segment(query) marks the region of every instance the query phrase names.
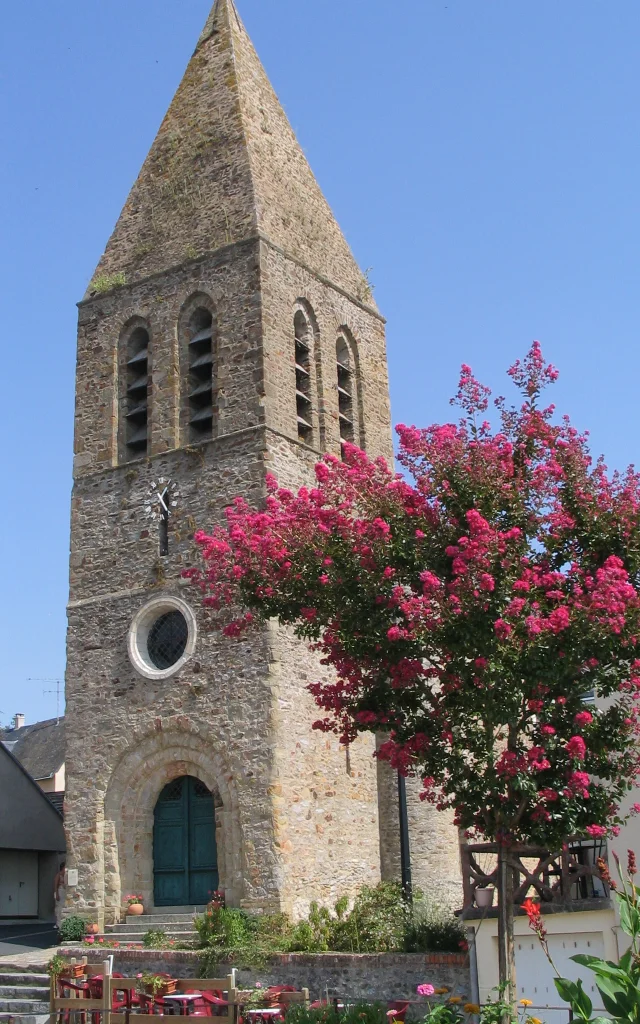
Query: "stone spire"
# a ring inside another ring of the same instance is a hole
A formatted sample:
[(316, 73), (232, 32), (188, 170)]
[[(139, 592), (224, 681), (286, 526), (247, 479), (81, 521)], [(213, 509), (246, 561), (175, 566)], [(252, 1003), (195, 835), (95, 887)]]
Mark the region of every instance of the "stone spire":
[(367, 293), (366, 283), (318, 185), (231, 0), (216, 0), (181, 82), (95, 272), (94, 278), (124, 274), (127, 284), (243, 240), (260, 235), (353, 296)]

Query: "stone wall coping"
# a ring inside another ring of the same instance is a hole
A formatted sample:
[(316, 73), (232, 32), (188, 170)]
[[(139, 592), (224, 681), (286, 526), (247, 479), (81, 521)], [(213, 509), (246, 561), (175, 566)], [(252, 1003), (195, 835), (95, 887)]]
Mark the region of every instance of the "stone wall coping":
[[(268, 959), (269, 964), (324, 964), (328, 966), (346, 967), (359, 965), (364, 968), (377, 965), (390, 967), (400, 965), (419, 967), (423, 965), (434, 965), (467, 966), (468, 958), (465, 953), (377, 953), (373, 954), (359, 953), (320, 952), (322, 953), (275, 953)], [(149, 958), (166, 960), (167, 963), (191, 963), (199, 959), (199, 950), (174, 950), (128, 949), (126, 945), (114, 946), (103, 944), (97, 949), (93, 947), (69, 947), (60, 950), (61, 955), (76, 958), (88, 957), (91, 967), (101, 963), (107, 956), (114, 955), (141, 962)], [(99, 953), (99, 959), (92, 959)]]

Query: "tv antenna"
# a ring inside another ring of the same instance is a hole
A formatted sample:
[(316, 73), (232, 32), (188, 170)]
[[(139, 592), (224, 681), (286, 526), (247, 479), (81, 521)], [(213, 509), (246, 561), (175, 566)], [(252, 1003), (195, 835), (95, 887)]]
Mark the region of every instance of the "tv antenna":
[(28, 681), (35, 681), (56, 684), (55, 689), (46, 689), (42, 691), (43, 695), (52, 694), (56, 694), (56, 724), (59, 724), (60, 720), (60, 709), (61, 687), (64, 681), (56, 678), (28, 677)]

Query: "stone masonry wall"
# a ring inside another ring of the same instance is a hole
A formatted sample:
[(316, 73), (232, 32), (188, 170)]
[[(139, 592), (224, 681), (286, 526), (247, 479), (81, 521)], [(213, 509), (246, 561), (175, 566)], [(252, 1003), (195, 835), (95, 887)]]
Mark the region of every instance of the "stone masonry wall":
[[(263, 497), (265, 468), (275, 469), (276, 454), (294, 486), (308, 480), (316, 454), (276, 434), (269, 445), (263, 429), (262, 314), (256, 296), (257, 248), (246, 244), (166, 276), (124, 288), (81, 306), (79, 336), (76, 483), (73, 500), (67, 694), (69, 732), (67, 810), (69, 865), (80, 870), (80, 885), (69, 893), (69, 910), (89, 909), (109, 922), (119, 918), (123, 892), (140, 890), (149, 905), (153, 897), (152, 833), (154, 804), (165, 783), (178, 774), (194, 774), (216, 794), (220, 878), (230, 903), (305, 912), (312, 897), (328, 902), (380, 877), (376, 778), (366, 738), (350, 752), (350, 772), (339, 744), (310, 731), (315, 711), (304, 684), (317, 676), (317, 662), (299, 642), (266, 629), (239, 642), (226, 640), (199, 608), (199, 592), (184, 586), (179, 573), (196, 558), (191, 538), (195, 525), (207, 528), (220, 519), (224, 505), (239, 492), (256, 504)], [(207, 298), (215, 308), (219, 437), (205, 445), (181, 447), (179, 336), (182, 308), (193, 305), (193, 294)], [(156, 682), (141, 678), (129, 662), (125, 639), (134, 613), (159, 593), (185, 597), (198, 618), (199, 635), (195, 657), (172, 679)], [(117, 341), (132, 318), (149, 326), (153, 385), (150, 423), (151, 457), (117, 465)], [(168, 477), (179, 484), (179, 506), (171, 520), (169, 557), (159, 558), (157, 524), (147, 513), (151, 482)], [(279, 401), (289, 411), (291, 396), (281, 388)], [(288, 307), (289, 325), (297, 293), (291, 290)], [(281, 425), (295, 431), (282, 415)]]
[[(274, 957), (263, 970), (237, 970), (237, 985), (240, 989), (254, 987), (258, 981), (263, 985), (288, 984), (300, 989), (307, 986), (312, 999), (337, 997), (348, 1000), (387, 1001), (407, 999), (414, 1001), (411, 1017), (423, 1017), (426, 1005), (416, 994), (416, 985), (427, 982), (437, 987), (446, 986), (452, 993), (468, 999), (470, 991), (469, 968), (465, 956), (456, 954), (284, 954)], [(121, 951), (104, 949), (104, 957), (113, 951), (115, 956), (114, 969), (129, 977), (134, 977), (139, 971), (167, 972), (183, 978), (197, 978), (199, 963), (197, 954), (186, 952)], [(223, 977), (230, 972), (228, 965), (221, 965), (214, 976)], [(73, 949), (66, 952), (78, 957), (86, 954), (86, 950)], [(97, 966), (103, 962), (95, 960)]]

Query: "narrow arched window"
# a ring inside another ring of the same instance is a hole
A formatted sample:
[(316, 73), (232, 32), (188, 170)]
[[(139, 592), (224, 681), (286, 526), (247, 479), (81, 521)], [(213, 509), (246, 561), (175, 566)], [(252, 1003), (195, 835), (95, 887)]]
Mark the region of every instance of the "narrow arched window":
[(189, 357), (189, 431), (192, 442), (213, 436), (214, 419), (213, 388), (214, 357), (213, 338), (213, 317), (209, 310), (201, 308), (196, 310), (191, 319), (190, 324), (188, 353)]
[(356, 428), (355, 423), (357, 404), (357, 397), (355, 393), (355, 370), (349, 345), (343, 337), (339, 337), (336, 344), (337, 381), (339, 404), (339, 427), (341, 444), (356, 441)]
[(149, 335), (145, 327), (137, 327), (129, 336), (127, 348), (126, 378), (127, 382), (126, 397), (126, 417), (125, 440), (126, 450), (129, 457), (146, 455), (148, 450), (148, 406), (149, 384)]
[(298, 310), (294, 317), (295, 340), (296, 405), (298, 439), (308, 444), (312, 444), (313, 438), (312, 383), (311, 376), (312, 363), (311, 356), (311, 348), (312, 344), (311, 329), (302, 311)]

